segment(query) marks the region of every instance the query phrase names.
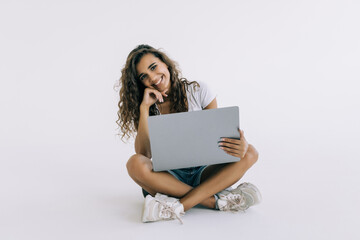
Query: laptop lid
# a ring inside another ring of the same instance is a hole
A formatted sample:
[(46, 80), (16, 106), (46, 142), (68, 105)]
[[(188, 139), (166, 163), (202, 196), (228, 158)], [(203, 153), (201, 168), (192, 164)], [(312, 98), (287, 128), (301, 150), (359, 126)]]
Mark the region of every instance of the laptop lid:
[(235, 107), (229, 107), (205, 110), (152, 116), (148, 118), (149, 133), (153, 165), (153, 171), (160, 171), (183, 168), (232, 162), (241, 160), (226, 153), (218, 147), (218, 143), (221, 137), (235, 138), (239, 139), (239, 109), (236, 105)]

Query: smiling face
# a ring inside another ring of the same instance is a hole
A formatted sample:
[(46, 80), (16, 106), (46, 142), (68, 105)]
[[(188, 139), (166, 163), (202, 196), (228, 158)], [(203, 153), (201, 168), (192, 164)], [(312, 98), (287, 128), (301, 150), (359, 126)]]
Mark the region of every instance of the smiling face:
[(170, 73), (166, 64), (152, 54), (148, 53), (142, 57), (136, 67), (138, 79), (147, 87), (155, 89), (161, 92), (170, 90), (171, 83), (170, 82)]

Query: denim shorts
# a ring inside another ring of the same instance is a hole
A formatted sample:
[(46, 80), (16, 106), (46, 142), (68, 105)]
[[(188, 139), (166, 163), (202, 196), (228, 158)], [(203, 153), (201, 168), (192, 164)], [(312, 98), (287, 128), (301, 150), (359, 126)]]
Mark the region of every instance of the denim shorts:
[[(181, 169), (168, 170), (168, 172), (180, 181), (188, 185), (194, 187), (196, 187), (201, 184), (200, 183), (201, 177), (203, 172), (207, 166), (200, 166), (198, 167), (183, 168)], [(142, 189), (142, 191), (145, 198), (149, 193)]]

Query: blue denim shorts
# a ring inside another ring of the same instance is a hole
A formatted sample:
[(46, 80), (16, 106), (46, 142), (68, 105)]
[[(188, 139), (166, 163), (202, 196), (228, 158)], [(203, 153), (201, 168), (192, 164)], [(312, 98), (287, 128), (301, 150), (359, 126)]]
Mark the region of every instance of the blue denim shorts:
[[(188, 185), (194, 187), (196, 187), (201, 184), (200, 183), (201, 177), (203, 172), (207, 166), (200, 166), (198, 167), (183, 168), (181, 169), (168, 170), (168, 172), (180, 181)], [(149, 193), (142, 189), (142, 191), (145, 198)]]

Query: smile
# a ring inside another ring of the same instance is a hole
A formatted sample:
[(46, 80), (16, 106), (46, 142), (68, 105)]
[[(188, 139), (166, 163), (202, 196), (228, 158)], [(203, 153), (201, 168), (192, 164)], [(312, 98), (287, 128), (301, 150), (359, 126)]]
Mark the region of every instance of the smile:
[(158, 82), (154, 84), (156, 86), (160, 84), (163, 78), (162, 76)]

